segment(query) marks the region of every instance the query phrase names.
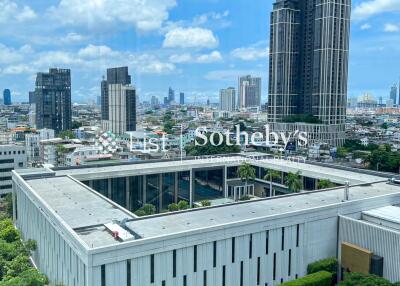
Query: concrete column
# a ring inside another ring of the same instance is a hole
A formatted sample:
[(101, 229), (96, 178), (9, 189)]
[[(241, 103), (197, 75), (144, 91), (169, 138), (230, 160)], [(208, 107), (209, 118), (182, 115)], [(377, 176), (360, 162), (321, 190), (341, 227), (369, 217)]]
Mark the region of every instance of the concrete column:
[(159, 174), (158, 182), (159, 188), (159, 209), (161, 213), (162, 208), (163, 192), (162, 187), (163, 189), (163, 174)]
[(13, 184), (12, 191), (12, 197), (13, 213), (13, 221), (16, 222), (17, 218), (17, 207), (16, 194), (15, 189), (16, 191), (15, 184), (13, 181), (12, 186)]
[(112, 183), (111, 178), (108, 178), (108, 198), (111, 199), (112, 197)]
[(193, 177), (194, 173), (193, 169), (190, 169), (190, 183), (189, 181), (190, 189), (190, 198), (189, 203), (191, 209), (193, 205), (193, 195), (194, 183), (194, 179)]
[(89, 180), (89, 186), (92, 190), (93, 188), (93, 180)]
[(175, 172), (174, 189), (174, 199), (175, 203), (178, 203), (178, 195), (179, 189), (178, 176), (178, 172)]
[(146, 175), (143, 175), (142, 179), (143, 185), (142, 183), (143, 191), (143, 205), (146, 204), (147, 196), (146, 197), (147, 183), (147, 179)]
[(227, 198), (228, 196), (228, 192), (227, 177), (227, 167), (225, 164), (223, 172), (224, 179), (223, 181), (224, 191), (224, 197)]
[(126, 209), (131, 210), (131, 206), (130, 201), (131, 203), (130, 196), (130, 178), (128, 177), (124, 178), (126, 179)]

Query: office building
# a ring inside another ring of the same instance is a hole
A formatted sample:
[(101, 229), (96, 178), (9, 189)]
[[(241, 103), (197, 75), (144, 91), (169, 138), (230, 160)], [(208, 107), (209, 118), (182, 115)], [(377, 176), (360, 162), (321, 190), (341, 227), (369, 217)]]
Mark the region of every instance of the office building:
[(107, 80), (103, 79), (101, 86), (102, 120), (103, 130), (110, 131), (116, 134), (121, 135), (128, 131), (136, 131), (136, 89), (131, 84), (131, 77), (128, 72), (128, 67), (120, 67), (118, 68), (111, 68), (107, 70)]
[(170, 86), (168, 94), (168, 103), (170, 104), (174, 103), (175, 99), (175, 92)]
[(35, 104), (35, 93), (36, 92), (33, 91), (29, 92), (29, 104)]
[(110, 84), (114, 84), (131, 85), (131, 77), (128, 72), (128, 67), (119, 67), (115, 68), (111, 68), (107, 69), (107, 77), (105, 80), (104, 76), (101, 85), (101, 116), (102, 120), (109, 120), (109, 95), (108, 88)]
[(72, 126), (71, 86), (71, 73), (69, 69), (57, 69), (51, 68), (48, 73), (38, 73), (36, 79), (35, 99), (36, 103), (36, 127), (39, 129), (53, 129), (57, 135), (61, 131), (70, 130)]
[(0, 197), (12, 192), (12, 171), (16, 169), (23, 168), (27, 168), (27, 158), (25, 152), (25, 146), (19, 145), (8, 145), (0, 145)]
[(185, 95), (182, 91), (180, 94), (180, 105), (185, 105)]
[(229, 88), (220, 90), (220, 110), (223, 111), (235, 111), (236, 93), (235, 89), (233, 87), (229, 87)]
[(5, 89), (3, 92), (3, 104), (6, 105), (10, 105), (12, 104), (11, 99), (11, 91), (9, 89)]
[(331, 139), (326, 142), (332, 145), (342, 145), (345, 139), (345, 126), (348, 74), (349, 39), (351, 0), (336, 0), (328, 2), (321, 2), (309, 0), (300, 1), (296, 0), (277, 0), (273, 5), (273, 10), (271, 14), (270, 33), (269, 99), (269, 121), (278, 123), (283, 122), (292, 115), (312, 115), (318, 118), (320, 124), (337, 126), (334, 129), (340, 132), (339, 136), (333, 134), (338, 140)]
[[(179, 161), (145, 162), (120, 165), (88, 166), (58, 169), (20, 170), (13, 173), (15, 204), (14, 219), (24, 238), (38, 241), (37, 250), (32, 253), (32, 258), (39, 269), (48, 276), (52, 284), (89, 286), (140, 285), (201, 285), (214, 286), (277, 285), (306, 275), (308, 264), (324, 258), (337, 257), (341, 266), (348, 268), (345, 260), (350, 250), (365, 249), (377, 260), (384, 261), (381, 273), (370, 271), (383, 276), (393, 282), (400, 280), (400, 259), (393, 247), (398, 244), (400, 215), (400, 186), (390, 178), (371, 172), (342, 167), (253, 157), (232, 156), (223, 158), (211, 158)], [(319, 179), (329, 179), (337, 186), (328, 190), (311, 191), (271, 198), (262, 198), (236, 203), (228, 200), (238, 193), (236, 188), (243, 183), (237, 176), (237, 168), (245, 161), (256, 169), (257, 178), (254, 182), (265, 187), (254, 186), (251, 191), (256, 195), (269, 188), (269, 182), (263, 180), (265, 168), (276, 170), (282, 175), (274, 187), (280, 188), (287, 173), (301, 172), (304, 185), (315, 187)], [(191, 206), (207, 197), (213, 202), (218, 201), (219, 205), (206, 208), (199, 208), (173, 213), (163, 213), (147, 217), (138, 217), (130, 211), (145, 203), (163, 207), (179, 200), (187, 200)], [(371, 255), (362, 261), (370, 264)], [(354, 261), (352, 267), (361, 261)]]
[(40, 153), (40, 142), (43, 140), (53, 139), (55, 136), (54, 130), (50, 129), (42, 129), (37, 131), (37, 133), (34, 133), (26, 134), (25, 139), (25, 143), (27, 160), (29, 165), (34, 167), (38, 165), (39, 163), (43, 163), (41, 159)]
[(257, 77), (253, 77), (249, 75), (239, 78), (238, 85), (238, 105), (239, 109), (244, 109), (252, 107), (261, 107), (261, 78)]
[(389, 97), (393, 102), (394, 105), (398, 104), (398, 100), (397, 102), (398, 96), (398, 87), (396, 83), (392, 85), (390, 93), (390, 97)]
[(159, 100), (156, 96), (152, 96), (151, 99), (151, 106), (152, 106), (154, 107), (159, 105)]

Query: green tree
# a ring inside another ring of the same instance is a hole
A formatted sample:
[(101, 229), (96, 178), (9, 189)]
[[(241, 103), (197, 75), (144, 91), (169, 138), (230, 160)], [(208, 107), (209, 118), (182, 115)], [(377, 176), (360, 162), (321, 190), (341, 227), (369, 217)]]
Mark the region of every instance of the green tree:
[(285, 184), (288, 188), (290, 192), (296, 193), (300, 191), (303, 187), (303, 182), (300, 171), (296, 172), (298, 173), (288, 173), (288, 174), (285, 179)]
[(73, 121), (72, 124), (72, 129), (78, 129), (83, 126), (82, 122), (78, 121)]
[(62, 138), (62, 139), (66, 138), (71, 139), (75, 139), (76, 137), (74, 133), (70, 130), (64, 130), (66, 131), (61, 131), (58, 135), (58, 137)]
[(255, 168), (250, 165), (249, 163), (245, 162), (241, 164), (241, 165), (238, 169), (238, 175), (245, 184), (245, 196), (247, 193), (247, 187), (248, 183), (250, 180), (254, 180), (256, 176), (256, 172)]
[(48, 284), (48, 280), (46, 276), (38, 272), (36, 269), (31, 268), (29, 269), (24, 271), (17, 276), (4, 281), (0, 281), (0, 286), (43, 286)]
[[(236, 153), (240, 152), (240, 147), (236, 145), (230, 146), (228, 146), (228, 143), (226, 135), (222, 137), (222, 141), (220, 145), (214, 146), (210, 141), (210, 134), (206, 134), (207, 140), (206, 144), (204, 144), (205, 142), (200, 139), (201, 138), (196, 139), (199, 145), (195, 146), (197, 145), (194, 143), (185, 147), (186, 153), (189, 156), (203, 156), (210, 155), (229, 154)], [(218, 140), (216, 135), (215, 141), (219, 141)], [(218, 143), (220, 142), (216, 142), (214, 143)], [(233, 144), (232, 142), (229, 144)]]
[(135, 212), (136, 215), (141, 217), (143, 216), (147, 216), (152, 215), (156, 213), (156, 207), (154, 205), (150, 204), (144, 204), (140, 209)]
[(268, 180), (270, 183), (270, 194), (271, 196), (275, 196), (275, 192), (273, 192), (273, 180), (281, 178), (281, 172), (275, 170), (269, 169), (265, 169), (266, 173), (264, 177), (264, 180)]
[(318, 181), (317, 185), (317, 189), (326, 189), (331, 188), (335, 186), (334, 182), (333, 184), (329, 179), (322, 179)]
[(0, 222), (0, 239), (1, 239), (9, 243), (15, 242), (16, 241), (20, 239), (20, 236), (18, 230), (16, 230), (13, 224), (11, 219), (6, 219)]
[(344, 147), (341, 147), (337, 148), (337, 157), (340, 158), (344, 158), (348, 155), (349, 151)]

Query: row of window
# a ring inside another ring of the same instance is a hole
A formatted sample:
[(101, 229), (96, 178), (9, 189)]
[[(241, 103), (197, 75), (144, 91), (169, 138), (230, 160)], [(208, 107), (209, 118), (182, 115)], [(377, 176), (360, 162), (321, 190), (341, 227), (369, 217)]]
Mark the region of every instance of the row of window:
[[(150, 283), (155, 283), (155, 257), (153, 253), (150, 257)], [(198, 259), (198, 249), (197, 245), (194, 245), (193, 250), (193, 272), (198, 273), (198, 267), (197, 263)], [(177, 263), (176, 259), (177, 255), (176, 249), (172, 251), (172, 266), (173, 268), (172, 275), (175, 279), (177, 275)], [(217, 241), (213, 241), (213, 268), (217, 268)], [(236, 238), (232, 236), (231, 245), (232, 263), (235, 263)], [(261, 267), (261, 257), (257, 257), (257, 285), (260, 285)], [(131, 286), (131, 261), (127, 259), (127, 285)], [(288, 276), (291, 276), (292, 268), (291, 269), (292, 261), (292, 249), (289, 249), (288, 254)], [(253, 259), (253, 234), (250, 234), (249, 239), (249, 259)], [(101, 286), (106, 286), (105, 265), (101, 265)], [(285, 251), (285, 228), (282, 226), (281, 233), (281, 250)], [(273, 280), (276, 281), (276, 263), (277, 257), (276, 251), (273, 255)], [(266, 231), (265, 248), (265, 254), (269, 255), (269, 231)], [(296, 247), (299, 247), (300, 239), (300, 225), (296, 225)], [(222, 271), (222, 286), (226, 286), (226, 266), (223, 264)], [(240, 286), (243, 286), (243, 261), (240, 261)], [(207, 271), (203, 270), (203, 276), (204, 286), (207, 286)], [(187, 276), (183, 275), (183, 285), (187, 286)], [(166, 281), (162, 280), (162, 286), (166, 286)], [(281, 278), (281, 283), (284, 281)]]
[(25, 154), (25, 150), (20, 151), (20, 150), (18, 151), (0, 151), (0, 155), (10, 155), (15, 154), (13, 155), (20, 154)]

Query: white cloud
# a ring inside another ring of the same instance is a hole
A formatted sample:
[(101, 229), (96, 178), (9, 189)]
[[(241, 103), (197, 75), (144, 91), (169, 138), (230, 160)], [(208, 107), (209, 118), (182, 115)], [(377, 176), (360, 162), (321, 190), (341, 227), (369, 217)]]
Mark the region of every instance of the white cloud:
[(81, 25), (90, 29), (103, 29), (105, 25), (109, 25), (121, 23), (124, 24), (131, 24), (141, 31), (148, 31), (157, 30), (161, 28), (164, 21), (168, 19), (170, 9), (176, 6), (176, 0), (84, 0), (61, 0), (58, 6), (54, 6), (49, 9), (49, 14), (55, 19), (65, 25), (73, 25), (71, 26)]
[(214, 51), (209, 54), (205, 54), (198, 56), (197, 60), (195, 61), (198, 63), (210, 63), (222, 61), (222, 57), (219, 51)]
[(185, 54), (177, 55), (179, 54), (174, 54), (169, 57), (170, 62), (175, 63), (187, 63), (192, 61), (192, 56), (188, 53), (183, 53)]
[(257, 44), (249, 47), (245, 47), (234, 49), (231, 53), (231, 55), (235, 58), (237, 58), (246, 61), (252, 61), (260, 59), (264, 59), (268, 58), (269, 51), (267, 47), (265, 46), (260, 47), (260, 44)]
[(361, 3), (354, 8), (353, 15), (352, 17), (357, 20), (367, 19), (368, 18), (375, 15), (388, 12), (395, 12), (400, 11), (400, 1), (398, 0), (369, 0), (371, 1), (366, 1)]
[(387, 23), (389, 24), (385, 24), (384, 29), (385, 32), (396, 32), (400, 30), (400, 29), (399, 25), (393, 24)]
[(361, 25), (360, 29), (363, 30), (367, 30), (371, 28), (371, 25), (367, 23), (366, 23), (362, 25)]
[(86, 47), (79, 50), (78, 53), (79, 56), (85, 58), (92, 58), (107, 57), (112, 56), (115, 54), (112, 50), (112, 49), (107, 46), (103, 45), (99, 46), (91, 45), (91, 44), (87, 46)]
[(64, 43), (76, 43), (81, 42), (87, 39), (87, 37), (83, 36), (83, 35), (72, 32), (70, 33), (69, 33), (64, 37), (60, 40)]
[(218, 39), (216, 38), (211, 30), (200, 28), (191, 28), (193, 27), (187, 28), (177, 27), (167, 32), (163, 43), (163, 47), (170, 48), (213, 48), (218, 46)]
[(13, 21), (23, 22), (34, 19), (38, 16), (36, 14), (29, 6), (19, 7), (18, 4), (12, 1), (8, 0), (0, 0), (0, 23), (10, 23), (8, 22), (15, 20)]

